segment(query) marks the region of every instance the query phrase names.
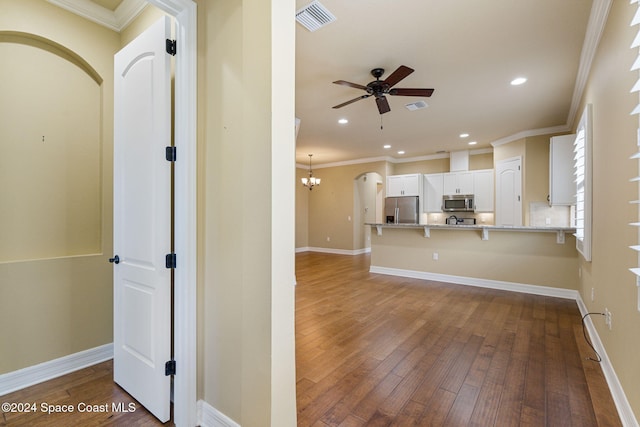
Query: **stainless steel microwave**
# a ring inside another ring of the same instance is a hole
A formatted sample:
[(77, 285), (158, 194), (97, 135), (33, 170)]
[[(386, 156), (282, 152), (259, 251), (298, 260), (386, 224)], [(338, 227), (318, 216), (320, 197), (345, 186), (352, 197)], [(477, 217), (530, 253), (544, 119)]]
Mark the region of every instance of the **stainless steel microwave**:
[(473, 212), (475, 207), (474, 200), (474, 195), (462, 195), (457, 194), (453, 195), (443, 195), (442, 210), (445, 212)]

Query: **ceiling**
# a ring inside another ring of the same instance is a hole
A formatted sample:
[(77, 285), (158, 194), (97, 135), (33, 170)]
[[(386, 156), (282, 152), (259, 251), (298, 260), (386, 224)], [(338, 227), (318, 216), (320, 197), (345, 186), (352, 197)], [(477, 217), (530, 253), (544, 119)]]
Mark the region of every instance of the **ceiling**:
[[(450, 151), (490, 148), (492, 143), (508, 142), (523, 136), (570, 130), (589, 65), (589, 42), (600, 29), (592, 22), (588, 26), (592, 3), (595, 11), (606, 17), (606, 11), (597, 11), (601, 0), (491, 0), (473, 1), (451, 0), (321, 0), (321, 3), (338, 19), (313, 33), (296, 23), (296, 117), (301, 120), (296, 147), (296, 162), (302, 165), (308, 164), (308, 154), (313, 153), (314, 166), (380, 158), (401, 162)], [(384, 79), (401, 64), (416, 70), (394, 87), (399, 88), (435, 88), (431, 98), (387, 96), (392, 111), (379, 115), (373, 96), (338, 109), (332, 107), (366, 93), (362, 90), (334, 84), (335, 79), (364, 85), (373, 80), (371, 68), (385, 68)], [(80, 5), (90, 3), (115, 15), (126, 5), (138, 0), (48, 0)], [(405, 104), (426, 100), (427, 108), (409, 111)], [(520, 86), (511, 86), (509, 81), (520, 76), (527, 77), (527, 82)], [(297, 10), (305, 6), (312, 0), (296, 0)], [(338, 124), (340, 118), (348, 118), (349, 124)], [(461, 133), (469, 133), (468, 138), (460, 138)]]
[[(312, 152), (314, 165), (328, 163), (385, 157), (398, 160), (433, 155), (441, 151), (490, 148), (492, 142), (514, 139), (518, 135), (568, 130), (573, 98), (592, 0), (546, 0), (524, 1), (502, 0), (464, 1), (458, 0), (320, 0), (338, 20), (312, 33), (296, 23), (296, 115), (300, 120), (295, 161), (304, 165)], [(379, 115), (373, 96), (338, 109), (333, 106), (365, 94), (362, 90), (334, 84), (334, 80), (343, 80), (364, 85), (373, 80), (369, 70), (380, 66), (386, 70), (383, 79), (402, 64), (416, 70), (394, 87), (435, 88), (431, 98), (387, 96), (392, 111)], [(422, 99), (428, 103), (427, 108), (409, 112), (404, 105)], [(520, 76), (527, 77), (527, 82), (520, 86), (511, 86), (509, 81)], [(298, 10), (311, 0), (296, 0)], [(338, 118), (348, 118), (349, 124), (339, 125)], [(461, 133), (469, 133), (469, 138), (459, 138)], [(476, 141), (478, 145), (468, 146), (469, 141)]]

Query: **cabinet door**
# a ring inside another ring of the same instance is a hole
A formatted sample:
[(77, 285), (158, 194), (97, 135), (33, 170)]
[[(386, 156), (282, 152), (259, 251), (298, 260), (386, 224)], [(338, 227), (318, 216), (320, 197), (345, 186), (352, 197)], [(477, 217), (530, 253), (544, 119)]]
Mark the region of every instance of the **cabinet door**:
[(420, 183), (421, 179), (421, 174), (413, 174), (409, 175), (403, 175), (403, 196), (419, 196), (421, 187)]
[(458, 172), (457, 175), (458, 186), (459, 194), (474, 194), (474, 172)]
[(481, 170), (474, 172), (474, 179), (475, 211), (478, 212), (494, 212), (494, 181), (493, 170)]
[(574, 180), (573, 161), (573, 145), (575, 138), (575, 134), (570, 135), (565, 135), (551, 138), (550, 147), (550, 172), (549, 181), (550, 185), (549, 194), (549, 201), (550, 205), (571, 205), (575, 204), (575, 196), (576, 188)]
[(443, 194), (448, 195), (458, 194), (458, 190), (457, 173), (443, 173)]
[(437, 212), (442, 212), (443, 181), (443, 174), (431, 174), (427, 175), (424, 175), (424, 212), (432, 213)]
[(443, 190), (445, 195), (462, 194), (474, 194), (473, 183), (473, 172), (465, 171), (467, 172), (455, 172), (445, 173), (443, 178), (444, 180)]
[(403, 177), (398, 175), (399, 176), (387, 176), (387, 188), (386, 197), (397, 197), (403, 195)]

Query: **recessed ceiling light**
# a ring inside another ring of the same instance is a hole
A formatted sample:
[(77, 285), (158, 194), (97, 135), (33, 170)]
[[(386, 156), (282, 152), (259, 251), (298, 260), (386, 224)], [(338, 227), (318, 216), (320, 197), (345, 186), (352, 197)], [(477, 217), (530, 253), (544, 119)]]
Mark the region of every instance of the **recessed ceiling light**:
[(476, 145), (477, 143), (477, 141), (471, 141), (467, 144), (470, 145)]
[(387, 144), (382, 147), (385, 149), (390, 149), (391, 147), (391, 145)]
[(460, 138), (465, 138), (469, 137), (469, 134), (467, 133), (462, 133), (458, 136), (460, 136)]
[(338, 123), (343, 124), (347, 124), (349, 122), (348, 119), (344, 118), (342, 118), (338, 120)]
[(518, 86), (516, 85), (520, 85), (526, 82), (527, 80), (527, 78), (523, 77), (518, 77), (511, 81), (511, 85)]
[(397, 152), (400, 156), (401, 155), (406, 154), (404, 153), (406, 152), (402, 150)]

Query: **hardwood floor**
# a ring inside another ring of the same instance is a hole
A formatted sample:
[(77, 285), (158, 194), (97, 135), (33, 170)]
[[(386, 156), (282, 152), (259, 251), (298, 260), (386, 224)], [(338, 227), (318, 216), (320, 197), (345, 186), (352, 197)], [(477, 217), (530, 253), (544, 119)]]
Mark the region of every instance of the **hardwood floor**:
[(586, 357), (595, 357), (583, 338), (581, 319), (576, 303), (570, 300), (374, 274), (368, 273), (369, 255), (345, 256), (302, 252), (296, 256), (296, 341), (298, 425), (306, 427), (339, 426), (621, 426), (620, 421), (600, 366)]
[[(303, 253), (296, 256), (296, 334), (298, 425), (302, 427), (346, 426), (581, 426), (621, 426), (620, 422), (600, 366), (585, 358), (594, 356), (583, 338), (580, 316), (575, 301), (373, 274), (368, 273), (369, 257)], [(0, 426), (162, 426), (157, 420), (112, 381), (112, 365), (110, 361), (0, 397), (0, 402), (36, 403), (37, 411), (29, 413), (1, 412)], [(45, 414), (40, 404), (77, 406), (81, 402), (94, 405), (133, 404), (136, 412), (75, 412), (71, 414)]]
[[(5, 411), (0, 412), (0, 426), (45, 426), (49, 427), (66, 426), (173, 426), (172, 421), (162, 424), (121, 388), (113, 382), (113, 365), (111, 360), (37, 385), (0, 397), (0, 401), (22, 405), (14, 408), (17, 412)], [(73, 408), (73, 412), (54, 412), (64, 408)], [(98, 412), (87, 412), (88, 408), (94, 409)], [(26, 410), (22, 404), (28, 404)], [(50, 407), (52, 414), (47, 413)]]

